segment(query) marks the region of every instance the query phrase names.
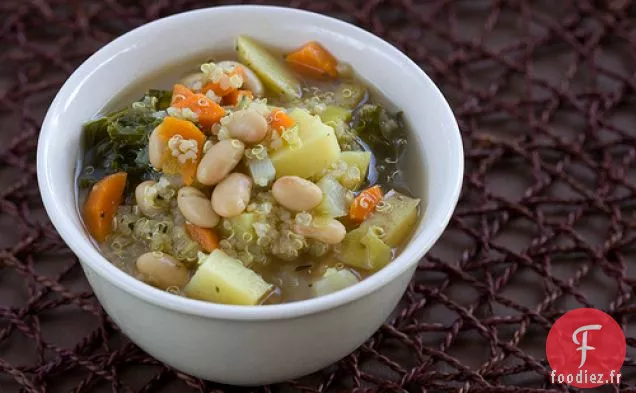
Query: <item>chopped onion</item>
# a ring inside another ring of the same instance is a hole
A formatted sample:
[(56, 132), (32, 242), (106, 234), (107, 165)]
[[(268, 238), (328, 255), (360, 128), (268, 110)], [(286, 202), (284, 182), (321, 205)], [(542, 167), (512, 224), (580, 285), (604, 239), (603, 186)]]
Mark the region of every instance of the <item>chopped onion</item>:
[(259, 159), (253, 158), (247, 160), (247, 164), (251, 175), (254, 181), (258, 186), (265, 187), (274, 180), (276, 174), (275, 169), (271, 160), (269, 157), (265, 156), (263, 159)]
[(332, 176), (328, 175), (320, 180), (317, 184), (320, 189), (322, 190), (323, 196), (321, 203), (316, 207), (316, 211), (321, 215), (334, 218), (346, 216), (349, 210), (349, 205), (347, 197), (347, 189), (340, 184), (337, 179)]

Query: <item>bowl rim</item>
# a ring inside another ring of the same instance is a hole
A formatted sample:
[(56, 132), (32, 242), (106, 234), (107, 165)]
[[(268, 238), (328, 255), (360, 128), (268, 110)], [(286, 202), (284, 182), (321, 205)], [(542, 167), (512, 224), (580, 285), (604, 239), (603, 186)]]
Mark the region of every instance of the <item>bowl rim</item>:
[[(288, 319), (336, 308), (357, 300), (380, 289), (402, 274), (419, 261), (438, 239), (448, 224), (459, 198), (463, 179), (464, 157), (462, 141), (455, 117), (445, 98), (437, 87), (421, 68), (397, 48), (375, 35), (357, 26), (329, 16), (304, 10), (277, 6), (253, 5), (229, 5), (192, 10), (164, 17), (142, 25), (116, 38), (91, 55), (70, 76), (56, 95), (43, 121), (37, 149), (37, 177), (44, 206), (52, 223), (64, 241), (78, 257), (82, 265), (86, 264), (110, 284), (150, 304), (185, 314), (227, 320), (265, 320)], [(429, 222), (428, 227), (411, 241), (418, 247), (408, 247), (389, 264), (371, 276), (352, 286), (328, 295), (294, 302), (272, 305), (248, 306), (218, 304), (176, 296), (148, 285), (121, 270), (106, 260), (89, 241), (85, 240), (73, 228), (69, 218), (61, 214), (57, 206), (62, 206), (66, 203), (56, 196), (49, 171), (45, 168), (48, 152), (44, 145), (55, 134), (48, 131), (55, 127), (52, 120), (62, 105), (62, 97), (69, 96), (77, 83), (81, 81), (80, 75), (108, 52), (130, 38), (156, 29), (165, 23), (175, 22), (196, 13), (230, 13), (235, 11), (272, 12), (299, 14), (325, 24), (335, 26), (355, 32), (383, 51), (400, 59), (405, 67), (413, 68), (432, 89), (446, 111), (445, 116), (450, 119), (449, 138), (452, 144), (452, 152), (456, 154), (457, 162), (453, 167), (447, 185), (452, 196), (438, 215), (437, 222)]]

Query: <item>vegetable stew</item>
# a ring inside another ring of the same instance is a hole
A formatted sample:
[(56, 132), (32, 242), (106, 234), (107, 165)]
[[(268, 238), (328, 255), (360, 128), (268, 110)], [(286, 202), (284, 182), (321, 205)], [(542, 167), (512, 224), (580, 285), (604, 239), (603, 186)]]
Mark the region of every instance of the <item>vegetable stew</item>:
[(318, 42), (312, 41), (290, 52), (280, 53), (245, 35), (236, 39), (236, 53), (225, 60), (200, 64), (198, 71), (173, 81), (170, 90), (150, 90), (137, 101), (125, 103), (121, 109), (98, 117), (84, 126), (85, 148), (79, 171), (80, 206), (85, 226), (106, 258), (113, 264), (149, 284), (177, 295), (219, 303), (245, 305), (269, 304), (300, 300), (325, 295), (351, 286), (390, 263), (411, 235), (419, 214), (420, 200), (409, 193), (403, 177), (407, 132), (400, 112), (394, 113), (383, 106), (374, 91), (355, 77), (353, 68), (336, 58)]

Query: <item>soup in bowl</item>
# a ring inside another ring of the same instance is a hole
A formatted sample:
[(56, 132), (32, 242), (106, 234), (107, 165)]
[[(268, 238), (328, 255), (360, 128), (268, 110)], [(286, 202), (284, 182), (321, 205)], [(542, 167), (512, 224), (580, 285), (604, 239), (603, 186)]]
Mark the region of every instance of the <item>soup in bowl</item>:
[(336, 59), (322, 44), (312, 40), (288, 53), (272, 50), (249, 36), (235, 38), (236, 55), (203, 63), (171, 85), (169, 90), (151, 89), (134, 102), (108, 105), (118, 109), (84, 124), (85, 149), (77, 181), (82, 194), (79, 203), (85, 225), (107, 260), (144, 282), (174, 294), (217, 303), (244, 305), (271, 304), (322, 296), (350, 286), (388, 265), (409, 237), (418, 217), (420, 199), (412, 196), (404, 175), (412, 170), (404, 163), (408, 136), (401, 112), (391, 113), (382, 104), (373, 87), (356, 78), (353, 67)]
[(58, 93), (44, 121), (38, 147), (38, 178), (46, 210), (62, 238), (78, 256), (95, 294), (109, 315), (134, 342), (161, 361), (192, 375), (226, 383), (248, 385), (276, 382), (313, 372), (345, 356), (368, 338), (389, 315), (408, 285), (420, 258), (428, 251), (448, 223), (459, 194), (463, 170), (462, 142), (451, 109), (430, 79), (401, 52), (371, 34), (343, 22), (309, 12), (273, 7), (239, 6), (204, 9), (168, 17), (133, 30), (105, 46), (78, 68)]

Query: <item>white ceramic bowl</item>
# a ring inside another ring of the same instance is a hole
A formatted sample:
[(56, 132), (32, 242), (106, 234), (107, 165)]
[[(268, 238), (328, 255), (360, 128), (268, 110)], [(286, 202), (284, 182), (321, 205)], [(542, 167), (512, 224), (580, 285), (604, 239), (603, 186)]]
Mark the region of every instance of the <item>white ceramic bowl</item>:
[[(293, 9), (257, 6), (233, 6), (211, 8), (184, 13), (149, 23), (118, 38), (95, 53), (76, 70), (58, 93), (45, 118), (38, 145), (37, 168), (39, 184), (46, 210), (61, 236), (78, 257), (95, 294), (109, 315), (134, 342), (154, 357), (184, 372), (210, 380), (239, 385), (267, 384), (301, 376), (318, 370), (347, 355), (371, 336), (386, 319), (404, 292), (420, 259), (436, 241), (446, 226), (458, 199), (463, 175), (463, 150), (456, 121), (442, 94), (420, 68), (394, 47), (366, 31), (329, 17)], [(179, 297), (153, 288), (124, 273), (104, 259), (90, 241), (78, 214), (74, 174), (80, 143), (82, 124), (93, 117), (114, 97), (131, 85), (181, 60), (232, 50), (234, 39), (238, 34), (246, 34), (281, 48), (290, 49), (310, 40), (320, 41), (338, 58), (350, 63), (361, 76), (375, 86), (388, 100), (403, 110), (411, 132), (409, 142), (409, 163), (413, 189), (424, 201), (424, 213), (408, 246), (393, 262), (376, 274), (354, 286), (324, 297), (288, 304), (249, 307), (214, 304)]]

